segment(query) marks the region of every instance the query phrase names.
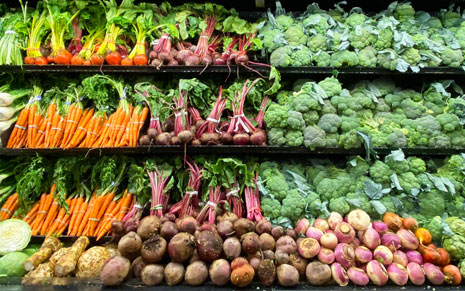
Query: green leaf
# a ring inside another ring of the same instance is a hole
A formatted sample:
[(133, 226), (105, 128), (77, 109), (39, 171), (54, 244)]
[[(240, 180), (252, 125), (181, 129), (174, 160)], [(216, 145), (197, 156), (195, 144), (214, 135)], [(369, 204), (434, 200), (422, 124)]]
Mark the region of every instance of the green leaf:
[(367, 196), (371, 199), (380, 199), (382, 198), (384, 194), (390, 193), (390, 189), (383, 189), (381, 184), (377, 183), (376, 183), (370, 179), (365, 179), (363, 183), (364, 185), (364, 191)]
[(370, 203), (373, 207), (377, 213), (381, 215), (385, 213), (387, 209), (386, 208), (380, 201), (376, 200), (371, 200)]
[(403, 189), (400, 184), (398, 178), (397, 174), (395, 172), (390, 176), (392, 185), (397, 189), (397, 190), (402, 191)]
[(357, 131), (357, 134), (362, 138), (364, 146), (366, 153), (366, 160), (369, 161), (371, 160), (371, 156), (377, 158), (377, 152), (373, 149), (371, 141), (371, 138), (367, 135), (359, 131)]

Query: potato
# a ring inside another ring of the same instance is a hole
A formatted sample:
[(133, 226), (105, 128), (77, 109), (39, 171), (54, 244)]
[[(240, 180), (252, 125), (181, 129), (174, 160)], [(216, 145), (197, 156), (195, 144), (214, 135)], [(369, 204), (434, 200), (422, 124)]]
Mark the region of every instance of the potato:
[(165, 280), (170, 287), (179, 283), (183, 280), (185, 271), (185, 269), (183, 265), (175, 262), (171, 262), (166, 265), (166, 266), (164, 270), (164, 274)]
[(265, 259), (260, 262), (258, 269), (258, 272), (257, 272), (259, 280), (263, 286), (270, 286), (274, 283), (276, 276), (276, 268), (274, 263), (273, 260), (267, 259)]
[(141, 220), (138, 228), (137, 229), (137, 233), (141, 238), (144, 241), (159, 233), (161, 223), (160, 219), (156, 216), (147, 216)]
[(208, 276), (208, 271), (207, 267), (205, 263), (200, 261), (197, 261), (189, 265), (186, 269), (185, 276), (185, 280), (187, 284), (193, 286), (197, 286), (201, 285), (207, 280)]
[(329, 266), (318, 261), (314, 261), (307, 265), (306, 272), (306, 277), (309, 283), (312, 285), (318, 286), (323, 285), (330, 280), (332, 276), (331, 269)]
[(281, 250), (289, 254), (295, 253), (297, 250), (297, 245), (294, 239), (289, 236), (286, 235), (279, 238), (276, 243), (276, 250)]
[(241, 252), (241, 244), (237, 238), (235, 237), (230, 237), (225, 240), (223, 244), (223, 250), (225, 255), (227, 259), (232, 260), (240, 256)]
[(155, 286), (161, 284), (163, 280), (164, 274), (164, 270), (163, 266), (154, 264), (149, 264), (142, 269), (141, 276), (142, 281), (145, 285), (150, 286)]
[(214, 284), (218, 286), (222, 286), (228, 283), (229, 281), (231, 272), (231, 268), (229, 262), (223, 259), (219, 259), (214, 261), (211, 265), (209, 269), (209, 274), (210, 278), (213, 283)]
[(274, 251), (275, 249), (276, 243), (274, 238), (268, 233), (264, 233), (260, 235), (260, 239), (262, 248), (263, 251), (268, 250)]
[(286, 264), (281, 264), (277, 269), (277, 275), (278, 281), (281, 286), (287, 287), (296, 286), (299, 282), (299, 273), (296, 268), (290, 265)]
[(129, 273), (131, 265), (130, 261), (126, 258), (121, 256), (116, 256), (108, 259), (105, 263), (100, 274), (100, 277), (104, 285), (109, 286), (117, 286), (125, 280)]
[(118, 249), (122, 256), (123, 256), (131, 260), (132, 260), (139, 256), (141, 247), (142, 245), (142, 241), (141, 237), (134, 232), (130, 232), (121, 238), (118, 244)]

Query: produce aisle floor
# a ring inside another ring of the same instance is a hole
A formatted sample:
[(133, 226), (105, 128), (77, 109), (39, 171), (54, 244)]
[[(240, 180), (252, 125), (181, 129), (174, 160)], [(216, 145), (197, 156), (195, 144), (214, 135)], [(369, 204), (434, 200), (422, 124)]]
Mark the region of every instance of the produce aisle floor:
[(147, 291), (156, 289), (162, 291), (224, 291), (229, 290), (252, 291), (259, 291), (310, 290), (329, 291), (333, 290), (344, 291), (360, 291), (364, 290), (383, 291), (393, 291), (397, 290), (410, 291), (429, 290), (434, 291), (465, 290), (465, 286), (456, 287), (448, 286), (437, 287), (429, 285), (418, 286), (410, 285), (402, 287), (394, 285), (390, 285), (379, 287), (373, 285), (365, 287), (358, 287), (351, 285), (342, 287), (336, 286), (325, 286), (317, 287), (302, 284), (294, 288), (287, 288), (279, 286), (275, 286), (268, 288), (264, 288), (257, 283), (251, 285), (246, 288), (236, 288), (230, 285), (220, 287), (209, 284), (205, 284), (201, 286), (195, 287), (183, 285), (171, 286), (164, 285), (152, 287), (144, 286), (140, 280), (131, 280), (120, 286), (112, 288), (102, 286), (97, 281), (81, 280), (74, 278), (69, 278), (68, 284), (60, 286), (47, 284), (43, 285), (21, 285), (21, 278), (9, 278), (7, 282), (0, 278), (0, 291), (16, 291), (20, 290), (25, 291), (66, 291), (70, 290), (83, 291), (114, 290), (124, 291), (128, 290)]

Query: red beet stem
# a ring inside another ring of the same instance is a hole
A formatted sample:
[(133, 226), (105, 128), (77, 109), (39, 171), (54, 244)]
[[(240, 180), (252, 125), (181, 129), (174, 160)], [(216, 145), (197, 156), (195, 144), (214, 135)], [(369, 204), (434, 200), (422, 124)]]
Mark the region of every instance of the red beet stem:
[(218, 97), (215, 104), (212, 109), (206, 121), (199, 128), (196, 133), (196, 137), (199, 138), (201, 137), (203, 133), (212, 133), (217, 132), (217, 129), (221, 116), (226, 104), (226, 99), (222, 99), (222, 86), (220, 86)]
[(201, 168), (198, 167), (193, 160), (189, 161), (186, 159), (185, 163), (188, 165), (190, 173), (187, 188), (186, 186), (186, 191), (182, 199), (177, 203), (172, 206), (169, 213), (177, 214), (180, 219), (186, 216), (191, 216), (197, 211), (199, 207), (199, 203), (198, 192), (200, 187), (202, 176)]

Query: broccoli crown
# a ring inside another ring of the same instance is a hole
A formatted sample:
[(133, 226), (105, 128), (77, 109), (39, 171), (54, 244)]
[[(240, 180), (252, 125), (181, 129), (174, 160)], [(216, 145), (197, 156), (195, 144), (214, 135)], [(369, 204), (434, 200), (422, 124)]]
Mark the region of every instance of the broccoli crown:
[(342, 119), (341, 126), (341, 131), (344, 133), (357, 129), (359, 126), (359, 122), (360, 122), (358, 118), (354, 116), (342, 116), (341, 119)]
[(420, 185), (415, 175), (411, 172), (405, 172), (407, 173), (400, 174), (398, 177), (398, 178), (400, 185), (405, 192), (410, 194), (414, 189), (418, 190), (420, 189)]
[(361, 194), (357, 192), (351, 192), (346, 195), (346, 202), (350, 205), (351, 209), (352, 210), (356, 209), (360, 209), (366, 212), (371, 216), (374, 216), (373, 208), (370, 202), (370, 199), (365, 195)]
[(274, 219), (279, 217), (281, 213), (281, 204), (278, 200), (268, 197), (262, 197), (260, 202), (261, 204), (261, 208), (263, 211), (264, 216), (270, 219)]
[(417, 102), (414, 101), (409, 98), (402, 101), (401, 102), (401, 108), (403, 109), (404, 113), (407, 117), (411, 119), (415, 119), (420, 117), (423, 116), (426, 111), (426, 107), (424, 107), (421, 103)]
[(371, 46), (367, 46), (359, 51), (358, 55), (359, 61), (359, 65), (363, 67), (376, 67), (377, 61), (377, 53), (376, 49)]
[(429, 192), (421, 192), (418, 197), (419, 202), (420, 214), (424, 216), (426, 219), (430, 219), (436, 216), (442, 216), (446, 210), (445, 205), (445, 200), (443, 194), (439, 190), (433, 189)]
[(444, 239), (443, 244), (443, 246), (450, 255), (453, 260), (461, 260), (465, 259), (465, 237), (457, 234), (450, 237)]
[(378, 90), (382, 96), (393, 93), (395, 91), (396, 87), (395, 83), (391, 79), (380, 77), (382, 78), (378, 78), (372, 81), (372, 83)]
[(337, 212), (343, 215), (347, 214), (350, 210), (350, 206), (347, 202), (345, 197), (340, 197), (338, 198), (334, 198), (330, 199), (329, 204), (329, 210), (332, 212)]
[(299, 193), (296, 189), (295, 189), (288, 191), (286, 198), (283, 199), (282, 203), (281, 212), (281, 216), (286, 217), (292, 220), (292, 221), (296, 221), (301, 218), (303, 213), (306, 206), (306, 201)]
[(423, 117), (422, 117), (415, 120), (416, 130), (421, 134), (426, 136), (427, 137), (438, 136), (441, 130), (441, 125), (435, 117), (428, 115)]
[(460, 119), (456, 115), (449, 113), (444, 113), (436, 116), (436, 118), (441, 125), (444, 131), (448, 132), (452, 132), (453, 131), (460, 128)]
[(308, 39), (307, 45), (310, 50), (311, 51), (315, 53), (320, 51), (324, 51), (326, 49), (326, 45), (327, 41), (326, 37), (320, 34), (315, 34), (317, 35), (314, 35), (309, 38)]
[(291, 146), (296, 146), (294, 147), (300, 146), (303, 144), (304, 138), (302, 132), (303, 131), (297, 130), (295, 131), (287, 131), (285, 136), (286, 140), (286, 145)]
[(288, 91), (282, 90), (283, 91), (279, 91), (276, 97), (276, 101), (277, 101), (279, 105), (288, 105), (290, 101), (292, 95), (292, 91)]
[(334, 147), (334, 148), (339, 146), (340, 135), (337, 133), (328, 133), (330, 134), (326, 134), (326, 147)]
[(282, 41), (284, 38), (284, 34), (281, 30), (277, 29), (272, 29), (267, 31), (260, 35), (262, 38), (262, 43), (264, 48), (271, 52), (277, 49), (282, 46), (283, 41)]
[(443, 234), (444, 226), (442, 219), (440, 216), (435, 216), (426, 222), (424, 226), (431, 234), (434, 241), (439, 242), (441, 239)]
[(373, 44), (374, 48), (375, 48), (378, 50), (383, 50), (392, 47), (393, 39), (393, 34), (392, 30), (388, 29), (383, 29), (385, 30), (380, 30), (378, 34), (377, 39)]
[(417, 175), (426, 171), (426, 164), (421, 158), (413, 157), (409, 157), (408, 159), (409, 165), (409, 169), (413, 174)]
[(405, 22), (409, 20), (414, 20), (415, 12), (414, 8), (410, 4), (406, 3), (402, 4), (398, 4), (395, 9), (394, 14), (395, 18), (401, 22)]
[(316, 191), (324, 201), (328, 201), (332, 198), (337, 198), (342, 197), (346, 194), (347, 190), (347, 186), (350, 178), (340, 177), (337, 178), (323, 178), (316, 186)]
[(291, 16), (283, 14), (281, 14), (275, 18), (276, 22), (280, 27), (284, 29), (288, 29), (290, 26), (294, 24), (294, 18)]
[(336, 114), (325, 114), (320, 117), (320, 118), (317, 125), (327, 133), (336, 133), (341, 125), (342, 122), (342, 118)]
[(313, 150), (317, 148), (325, 147), (326, 143), (325, 136), (325, 131), (319, 127), (317, 126), (306, 126), (304, 130), (304, 146)]
[(448, 136), (445, 134), (439, 134), (439, 135), (432, 137), (428, 142), (428, 147), (435, 148), (450, 148), (451, 146), (451, 142), (449, 136)]
[(401, 174), (405, 173), (409, 171), (409, 163), (407, 159), (400, 159), (402, 160), (396, 159), (392, 154), (385, 157), (385, 164), (392, 170), (396, 172), (397, 174)]
[(315, 125), (318, 121), (320, 117), (318, 113), (319, 112), (315, 110), (311, 110), (304, 113), (303, 114), (303, 118), (307, 126), (310, 125)]
[(398, 62), (398, 56), (396, 52), (392, 49), (388, 48), (378, 52), (377, 57), (377, 64), (383, 68), (389, 70), (394, 70), (397, 68)]
[(454, 11), (447, 11), (443, 16), (442, 22), (444, 27), (449, 28), (456, 27), (460, 27), (461, 25), (462, 19), (460, 14)]
[(442, 51), (441, 54), (441, 58), (444, 64), (453, 67), (460, 67), (464, 60), (463, 53), (461, 49), (457, 49), (455, 50), (448, 47)]
[(378, 160), (370, 167), (369, 173), (374, 182), (381, 184), (385, 184), (390, 183), (390, 176), (392, 175), (392, 171), (390, 167), (383, 162)]
[(325, 17), (319, 14), (315, 13), (316, 14), (311, 14), (304, 19), (303, 22), (304, 27), (308, 30), (318, 32), (316, 33), (324, 34), (328, 30), (329, 26), (328, 22)]
[(286, 30), (285, 34), (285, 38), (289, 45), (296, 46), (301, 45), (305, 45), (307, 42), (307, 37), (304, 32), (303, 26), (299, 24), (293, 24)]
[(272, 128), (268, 130), (267, 131), (267, 138), (270, 145), (284, 145), (287, 141), (287, 140), (284, 136), (284, 129), (275, 127)]
[(265, 113), (264, 118), (264, 122), (271, 128), (277, 127), (281, 127), (283, 128), (287, 126), (288, 114), (288, 109), (286, 106), (277, 104), (276, 103), (272, 103), (268, 108)]
[(454, 131), (447, 134), (450, 140), (452, 147), (459, 148), (464, 148), (465, 146), (465, 129), (460, 129), (455, 131)]
[(341, 93), (342, 89), (341, 83), (335, 78), (333, 77), (328, 77), (318, 83), (318, 84), (325, 92), (328, 97), (332, 97)]
[(401, 57), (404, 61), (413, 66), (417, 65), (420, 61), (421, 59), (421, 55), (420, 55), (418, 50), (412, 47), (404, 50), (404, 51), (401, 55)]
[(335, 52), (331, 56), (331, 61), (330, 63), (332, 67), (337, 67), (335, 68), (344, 67), (349, 67), (358, 65), (359, 61), (359, 59), (356, 53), (348, 50), (343, 50)]
[(292, 110), (288, 112), (288, 116), (287, 123), (289, 127), (290, 128), (296, 130), (301, 130), (304, 126), (305, 128), (305, 121), (304, 121), (302, 113), (297, 111), (292, 111)]
[(302, 93), (299, 93), (295, 94), (292, 100), (291, 107), (295, 110), (302, 113), (306, 112), (310, 110), (316, 110), (320, 109), (320, 106), (317, 100), (309, 94), (301, 92)]
[(366, 17), (364, 14), (360, 13), (352, 13), (346, 18), (345, 23), (346, 24), (353, 27), (357, 25), (362, 25), (365, 21)]
[(286, 67), (291, 65), (291, 61), (292, 49), (290, 46), (282, 46), (273, 51), (270, 56), (270, 61), (271, 65), (278, 67)]
[(282, 201), (286, 196), (289, 189), (289, 187), (284, 176), (279, 170), (275, 169), (273, 169), (270, 173), (265, 179), (266, 179), (266, 184), (265, 184), (268, 191), (273, 195), (276, 200)]
[(321, 51), (313, 55), (313, 59), (319, 68), (320, 67), (325, 67), (329, 66), (331, 62), (331, 58), (330, 54), (324, 51)]
[(311, 52), (307, 47), (303, 46), (298, 46), (300, 47), (295, 48), (290, 56), (291, 57), (290, 64), (292, 66), (307, 66), (311, 65), (312, 61)]
[(351, 130), (349, 131), (344, 133), (340, 135), (339, 144), (340, 145), (344, 147), (346, 149), (353, 149), (360, 148), (362, 144), (359, 136), (357, 132), (357, 130)]

